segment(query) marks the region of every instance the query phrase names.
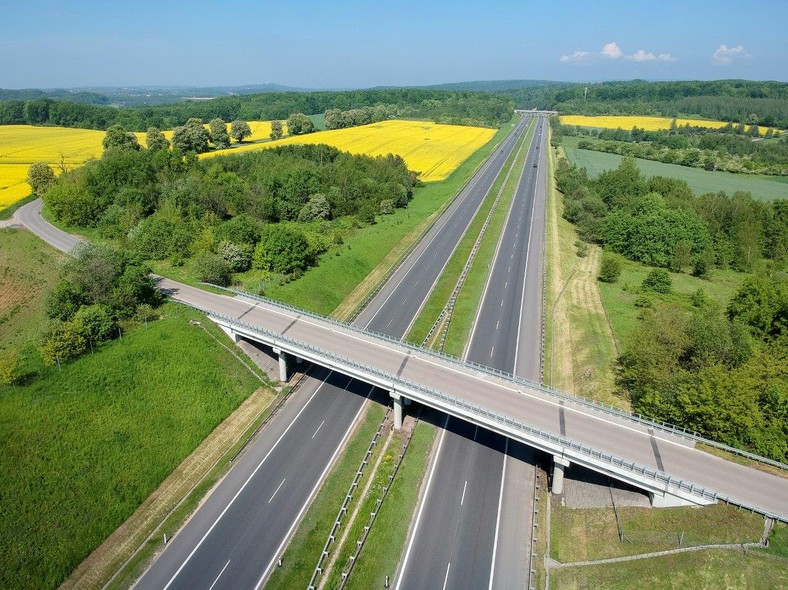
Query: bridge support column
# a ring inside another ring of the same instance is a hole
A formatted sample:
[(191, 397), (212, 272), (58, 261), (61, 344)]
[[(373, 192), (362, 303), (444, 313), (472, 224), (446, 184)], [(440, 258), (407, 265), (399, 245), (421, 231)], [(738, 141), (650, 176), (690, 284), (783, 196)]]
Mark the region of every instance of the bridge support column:
[(279, 368), (279, 379), (281, 382), (285, 382), (288, 380), (287, 367), (287, 356), (285, 352), (280, 349), (274, 348), (274, 353), (278, 354)]
[(407, 399), (397, 393), (391, 392), (390, 394), (392, 398), (393, 402), (394, 410), (394, 428), (398, 430), (402, 428), (403, 418), (403, 406), (407, 403)]
[(563, 457), (553, 456), (553, 471), (551, 491), (555, 494), (561, 494), (563, 490), (564, 471), (571, 463)]

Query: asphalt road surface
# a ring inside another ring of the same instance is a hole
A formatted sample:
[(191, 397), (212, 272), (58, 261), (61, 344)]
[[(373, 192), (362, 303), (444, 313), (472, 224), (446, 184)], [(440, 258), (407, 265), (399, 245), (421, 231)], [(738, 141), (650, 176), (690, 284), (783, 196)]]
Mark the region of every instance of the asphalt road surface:
[[(529, 568), (531, 522), (535, 453), (521, 444), (451, 417), (446, 432), (441, 435), (439, 451), (428, 477), (429, 489), (422, 499), (397, 582), (397, 588), (413, 589), (446, 588), (526, 588)], [(465, 356), (468, 360), (513, 373), (518, 365), (526, 368), (518, 375), (537, 380), (540, 376), (540, 346), (519, 347), (522, 324), (528, 329), (535, 324), (537, 332), (527, 335), (527, 341), (540, 343), (542, 298), (541, 281), (545, 186), (538, 165), (546, 122), (539, 120), (522, 168), (516, 171), (517, 186), (499, 242)]]

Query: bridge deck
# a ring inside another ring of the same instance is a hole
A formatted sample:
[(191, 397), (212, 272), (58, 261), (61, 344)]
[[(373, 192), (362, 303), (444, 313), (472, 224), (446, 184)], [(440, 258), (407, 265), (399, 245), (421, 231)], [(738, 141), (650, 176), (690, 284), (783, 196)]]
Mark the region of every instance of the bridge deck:
[[(583, 456), (558, 440), (559, 436), (636, 464), (648, 469), (706, 490), (706, 498), (713, 494), (782, 519), (788, 519), (788, 479), (725, 460), (696, 449), (693, 441), (627, 418), (556, 397), (545, 391), (519, 383), (370, 334), (267, 302), (215, 294), (163, 279), (159, 286), (181, 302), (267, 332), (259, 340), (276, 345), (277, 335), (284, 335), (282, 349), (298, 350), (299, 343), (311, 349), (302, 356), (321, 362), (316, 349), (328, 352), (337, 368), (337, 358), (346, 359), (356, 368), (356, 376), (364, 376), (361, 366), (371, 369), (370, 382), (380, 386), (389, 386), (417, 400), (450, 412), (452, 408), (439, 403), (420, 387), (426, 388), (499, 415), (505, 416), (555, 436), (555, 440), (544, 446), (539, 439), (518, 436), (518, 432), (493, 421), (487, 422), (472, 413), (453, 412), (553, 453), (566, 449), (566, 456), (583, 464)], [(602, 465), (591, 458), (584, 464), (593, 468)], [(602, 470), (614, 474), (618, 471), (612, 467)]]

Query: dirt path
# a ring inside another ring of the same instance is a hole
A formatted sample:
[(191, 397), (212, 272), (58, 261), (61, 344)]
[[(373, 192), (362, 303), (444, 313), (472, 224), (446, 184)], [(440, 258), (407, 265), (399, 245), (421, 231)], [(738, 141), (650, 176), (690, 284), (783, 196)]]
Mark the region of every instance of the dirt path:
[(140, 506), (127, 521), (114, 532), (78, 566), (59, 588), (65, 589), (78, 588), (100, 588), (152, 534), (158, 535), (157, 528), (178, 504), (240, 438), (258, 417), (275, 400), (275, 394), (271, 389), (261, 387), (246, 399), (239, 408), (218, 426), (160, 485)]

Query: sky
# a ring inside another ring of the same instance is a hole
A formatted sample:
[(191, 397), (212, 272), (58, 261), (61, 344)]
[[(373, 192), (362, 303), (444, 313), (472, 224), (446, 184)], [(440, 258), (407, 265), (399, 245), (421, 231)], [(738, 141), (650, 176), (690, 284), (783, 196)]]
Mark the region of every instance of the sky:
[(0, 39), (0, 88), (75, 88), (89, 86), (226, 86), (272, 83), (303, 88), (360, 88), (384, 85), (423, 85), (476, 80), (534, 79), (563, 81), (727, 79), (735, 78), (788, 81), (788, 0), (584, 0), (411, 1), (233, 0), (208, 2), (203, 0), (66, 0), (60, 1), (0, 0), (3, 35)]

